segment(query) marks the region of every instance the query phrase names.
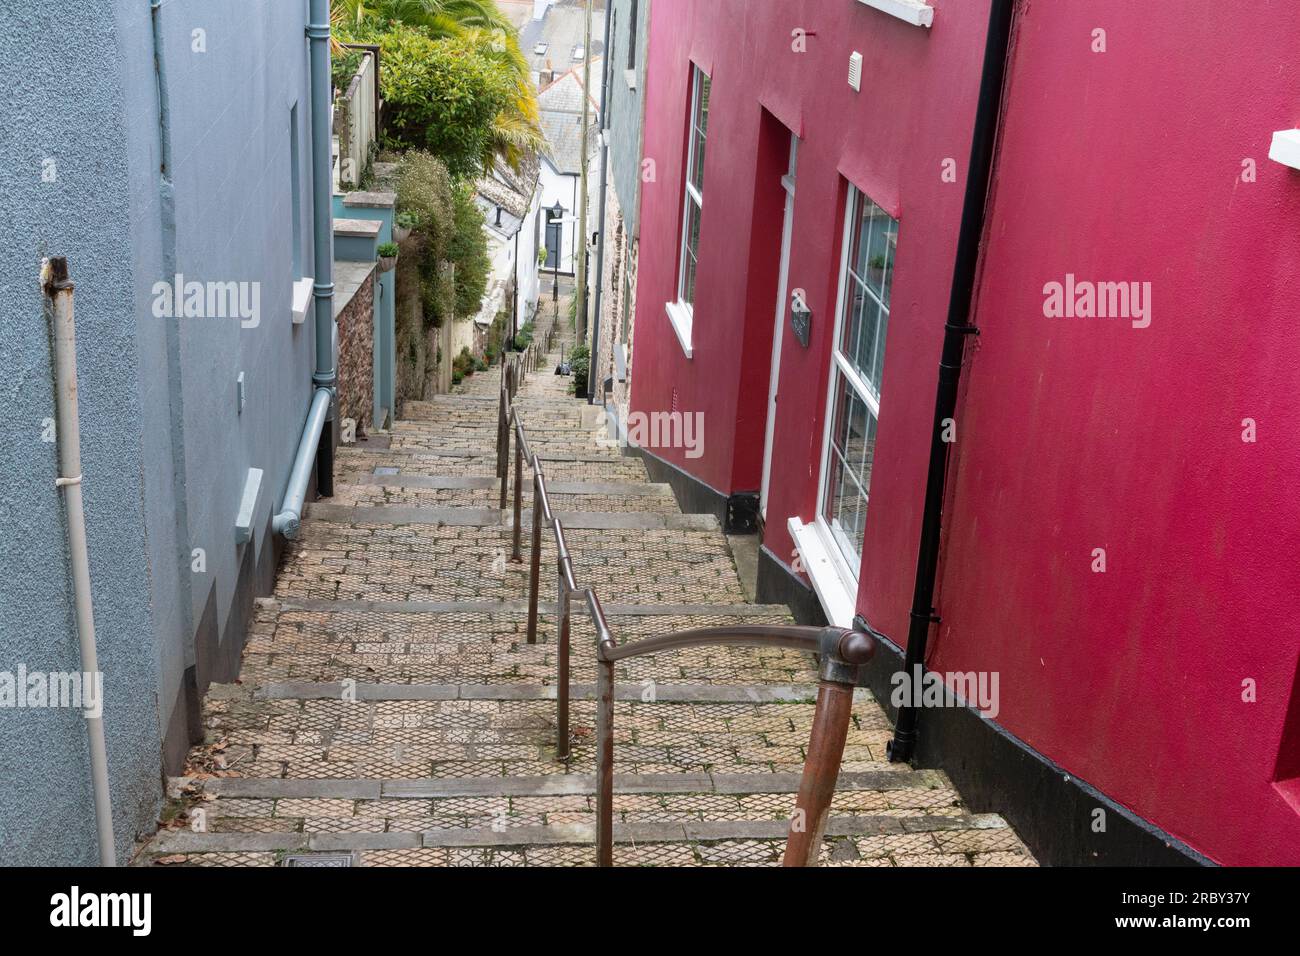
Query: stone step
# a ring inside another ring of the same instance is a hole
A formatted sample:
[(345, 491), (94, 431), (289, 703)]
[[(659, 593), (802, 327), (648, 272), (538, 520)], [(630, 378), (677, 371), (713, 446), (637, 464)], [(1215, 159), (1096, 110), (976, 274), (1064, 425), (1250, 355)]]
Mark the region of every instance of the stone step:
[[(431, 601), (526, 598), (527, 564), (509, 562), (513, 536), (498, 510), (447, 509), (354, 508), (316, 505), (308, 509), (309, 520), (284, 554), (274, 596), (283, 599)], [(744, 604), (746, 599), (729, 549), (712, 516), (623, 514), (562, 515), (579, 585), (593, 588), (609, 603), (652, 604)], [(543, 566), (554, 569), (555, 547), (552, 534), (543, 535)]]
[[(368, 701), (440, 701), (463, 700), (512, 701), (556, 701), (559, 693), (556, 686), (485, 684), (389, 683), (287, 681), (262, 683), (254, 695), (255, 700), (343, 700)], [(638, 683), (615, 683), (614, 698), (621, 701), (641, 701), (651, 690), (656, 700), (665, 703), (721, 704), (738, 703), (815, 703), (817, 685), (725, 685), (656, 683), (651, 688)], [(595, 701), (598, 697), (595, 683), (573, 682), (570, 686), (570, 700), (575, 701)], [(862, 690), (860, 699), (871, 700), (870, 694)]]
[[(508, 814), (487, 826), (379, 832), (201, 832), (174, 830), (163, 833), (137, 863), (145, 865), (162, 860), (190, 865), (227, 865), (227, 860), (205, 860), (206, 855), (262, 855), (267, 860), (244, 860), (246, 864), (277, 865), (290, 853), (350, 853), (352, 866), (530, 865), (594, 865), (594, 823), (564, 822), (510, 826)], [(1028, 862), (1012, 832), (994, 815), (930, 816), (863, 815), (832, 815), (827, 822), (822, 861), (827, 865), (1020, 865)], [(615, 822), (613, 835), (616, 865), (779, 865), (788, 829), (788, 820), (703, 820)], [(407, 821), (407, 826), (420, 827), (419, 818)]]
[[(300, 799), (370, 801), (412, 799), (428, 800), (464, 798), (592, 796), (596, 793), (596, 777), (590, 773), (553, 776), (513, 778), (505, 777), (463, 778), (332, 780), (221, 777), (199, 781), (201, 792), (221, 798), (269, 800)], [(647, 795), (717, 794), (741, 796), (756, 794), (796, 794), (802, 775), (790, 773), (763, 774), (677, 773), (633, 775), (615, 774), (614, 788), (616, 795)], [(933, 790), (952, 786), (942, 773), (932, 770), (915, 770), (886, 762), (877, 770), (842, 773), (837, 782), (837, 791), (848, 793), (866, 791)]]
[[(431, 507), (384, 505), (351, 505), (316, 502), (307, 506), (306, 515), (318, 521), (351, 524), (397, 526), (426, 525), (452, 527), (513, 528), (513, 512), (509, 507), (505, 510), (493, 507)], [(565, 529), (647, 531), (669, 530), (673, 531), (720, 532), (720, 526), (715, 515), (682, 513), (566, 511), (555, 510), (555, 517), (563, 523)], [(530, 528), (532, 519), (531, 508), (522, 512), (522, 520)]]
[[(425, 508), (462, 507), (484, 509), (498, 509), (500, 480), (493, 475), (460, 475), (376, 474), (372, 473), (350, 473), (345, 480), (336, 480), (333, 497), (327, 503), (334, 506)], [(566, 513), (583, 512), (605, 513), (634, 512), (670, 515), (681, 514), (669, 485), (638, 482), (548, 481), (548, 491), (552, 508)], [(525, 475), (521, 498), (525, 509), (531, 509), (533, 497), (531, 476)], [(513, 504), (513, 474), (508, 483), (508, 508)]]
[[(364, 682), (498, 684), (510, 687), (554, 684), (557, 674), (555, 603), (539, 601), (538, 644), (526, 643), (527, 605), (525, 601), (383, 602), (310, 600), (283, 603), (264, 599), (257, 607), (244, 655), (243, 676), (246, 682), (357, 680)], [(644, 687), (644, 682), (702, 685), (809, 685), (817, 680), (811, 656), (786, 649), (707, 645), (632, 658), (616, 663), (615, 680)], [(785, 606), (715, 605), (610, 605), (604, 606), (610, 627), (620, 643), (697, 627), (793, 623)], [(588, 619), (579, 615), (572, 625), (571, 681), (594, 683), (596, 662), (589, 652), (595, 634)]]
[[(395, 468), (401, 473), (421, 473), (429, 475), (491, 477), (496, 476), (496, 455), (494, 442), (487, 442), (483, 448), (450, 450), (438, 448), (417, 449), (409, 448), (340, 448), (337, 460), (337, 481), (351, 481), (359, 476), (373, 473), (376, 468)], [(638, 458), (611, 453), (599, 453), (593, 450), (586, 453), (560, 452), (543, 455), (545, 473), (548, 481), (584, 481), (647, 482), (647, 474), (644, 465)], [(525, 463), (525, 473), (531, 479), (531, 467)]]

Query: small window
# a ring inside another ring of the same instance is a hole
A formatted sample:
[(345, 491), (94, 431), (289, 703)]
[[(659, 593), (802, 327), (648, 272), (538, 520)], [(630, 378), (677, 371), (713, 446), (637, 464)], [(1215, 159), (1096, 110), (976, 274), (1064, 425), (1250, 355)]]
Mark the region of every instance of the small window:
[(638, 0), (632, 0), (631, 4), (628, 31), (628, 46), (627, 69), (635, 71), (636, 67), (638, 27)]
[(877, 428), (898, 223), (863, 193), (853, 188), (849, 197), (841, 273), (840, 307), (832, 363), (829, 409), (830, 424), (824, 455), (819, 521), (830, 533), (851, 576), (856, 579), (861, 563)]
[(705, 161), (711, 79), (703, 71), (694, 66), (693, 73), (690, 132), (685, 189), (682, 247), (678, 293), (678, 303), (693, 308), (696, 286), (703, 201)]
[(539, 41), (533, 49), (534, 55), (541, 56), (545, 55), (549, 48), (549, 44), (545, 41)]
[(579, 44), (574, 47), (572, 53), (572, 61), (579, 62), (584, 60), (586, 56), (585, 46)]

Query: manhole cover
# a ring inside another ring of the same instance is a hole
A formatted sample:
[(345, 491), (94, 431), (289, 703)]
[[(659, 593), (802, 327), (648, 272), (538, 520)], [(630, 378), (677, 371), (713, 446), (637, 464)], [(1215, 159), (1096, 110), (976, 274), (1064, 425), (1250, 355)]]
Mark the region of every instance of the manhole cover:
[(353, 853), (312, 853), (310, 854), (296, 854), (288, 856), (282, 864), (286, 867), (354, 867)]

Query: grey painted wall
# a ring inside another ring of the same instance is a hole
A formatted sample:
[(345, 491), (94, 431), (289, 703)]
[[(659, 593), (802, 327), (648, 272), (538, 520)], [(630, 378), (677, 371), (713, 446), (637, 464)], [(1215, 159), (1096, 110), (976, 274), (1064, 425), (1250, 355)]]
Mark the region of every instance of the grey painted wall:
[[(37, 275), (42, 255), (67, 255), (75, 283), (87, 527), (101, 666), (107, 678), (105, 717), (119, 854), (125, 857), (136, 834), (149, 831), (162, 798), (162, 740), (185, 729), (183, 679), (196, 660), (195, 631), (202, 626), (237, 657), (250, 581), (240, 588), (239, 568), (269, 555), (269, 516), (281, 499), (311, 393), (312, 323), (291, 324), (294, 234), (302, 237), (301, 262), (311, 263), (309, 99), (305, 0), (168, 0), (154, 13), (148, 0), (48, 0), (6, 14), (0, 54), (11, 69), (0, 124), (9, 132), (0, 142), (0, 366), (10, 425), (0, 433), (0, 671), (79, 669), (61, 504), (54, 487), (56, 447), (41, 440), (42, 420), (54, 417), (51, 356)], [(95, 848), (85, 729), (76, 711), (0, 709), (0, 863), (93, 864)], [(259, 324), (245, 329), (236, 318), (156, 318), (153, 286), (176, 271), (193, 280), (255, 282), (260, 292)], [(252, 543), (236, 546), (234, 523), (249, 466), (265, 470)], [(293, 225), (290, 115), (297, 102), (299, 227)], [(243, 372), (247, 394), (243, 413), (236, 406), (236, 379)], [(194, 548), (205, 549), (206, 571), (191, 572)], [(42, 163), (57, 163), (57, 181), (42, 182)]]
[[(609, 0), (609, 15), (613, 20), (608, 66), (612, 72), (610, 76), (607, 125), (610, 129), (610, 183), (616, 193), (629, 235), (639, 236), (639, 209), (645, 76), (650, 0)], [(630, 87), (625, 77), (632, 62), (636, 76), (635, 89)], [(636, 25), (634, 42), (631, 27), (634, 20)]]

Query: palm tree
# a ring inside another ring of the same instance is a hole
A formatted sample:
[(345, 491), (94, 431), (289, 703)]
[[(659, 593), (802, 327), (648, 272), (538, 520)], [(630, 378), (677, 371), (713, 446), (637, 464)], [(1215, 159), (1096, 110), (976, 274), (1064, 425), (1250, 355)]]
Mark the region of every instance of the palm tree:
[(499, 62), (511, 86), (511, 104), (496, 118), (492, 151), (517, 171), (527, 154), (540, 151), (544, 143), (535, 91), (531, 83), (529, 65), (520, 48), (517, 31), (492, 0), (332, 0), (331, 18), (334, 28), (359, 29), (368, 23), (394, 21), (422, 29), (434, 38), (468, 38), (486, 55)]

